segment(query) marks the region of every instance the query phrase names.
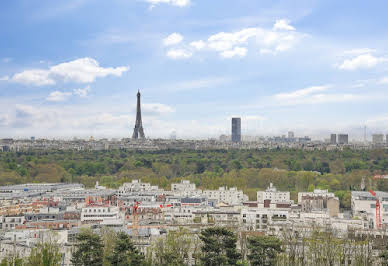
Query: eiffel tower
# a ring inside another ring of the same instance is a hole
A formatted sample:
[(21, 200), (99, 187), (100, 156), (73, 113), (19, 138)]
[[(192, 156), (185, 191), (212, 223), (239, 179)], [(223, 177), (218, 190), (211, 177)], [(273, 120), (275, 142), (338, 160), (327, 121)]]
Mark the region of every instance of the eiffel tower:
[(145, 137), (143, 128), (142, 123), (141, 113), (140, 96), (141, 96), (140, 91), (138, 91), (137, 96), (137, 108), (136, 117), (136, 121), (133, 134), (132, 137), (132, 139), (144, 139)]

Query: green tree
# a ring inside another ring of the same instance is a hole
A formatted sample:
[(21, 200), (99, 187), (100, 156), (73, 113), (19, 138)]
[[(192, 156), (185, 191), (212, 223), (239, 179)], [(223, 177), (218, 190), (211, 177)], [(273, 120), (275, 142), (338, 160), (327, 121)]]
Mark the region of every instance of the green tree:
[(229, 265), (237, 265), (237, 261), (241, 258), (241, 254), (237, 252), (236, 246), (237, 238), (235, 234), (227, 228), (221, 227), (211, 227), (213, 228), (208, 228), (202, 231), (199, 237), (203, 242), (201, 259), (204, 265), (208, 266)]
[(77, 251), (73, 252), (71, 262), (76, 266), (103, 266), (103, 250), (104, 246), (100, 236), (94, 233), (90, 230), (84, 230), (78, 234), (76, 238), (77, 242), (76, 246), (76, 250)]
[(139, 252), (132, 242), (128, 235), (124, 232), (119, 232), (116, 237), (116, 241), (112, 253), (108, 258), (112, 266), (120, 266), (145, 265), (144, 256), (139, 253)]
[(248, 258), (252, 265), (264, 265), (262, 266), (271, 265), (275, 265), (278, 253), (282, 251), (281, 242), (278, 238), (270, 236), (259, 236), (253, 237), (248, 238), (248, 247), (249, 251)]
[(60, 253), (58, 244), (57, 244), (53, 242), (43, 242), (45, 243), (40, 243), (32, 249), (30, 254), (25, 265), (28, 266), (53, 266), (60, 265), (61, 261), (61, 253)]
[(185, 265), (189, 258), (189, 254), (190, 250), (195, 249), (194, 240), (187, 230), (184, 229), (180, 229), (176, 231), (170, 231), (165, 238), (160, 238), (154, 243), (153, 250), (154, 259), (151, 264), (158, 265), (170, 266), (181, 265)]

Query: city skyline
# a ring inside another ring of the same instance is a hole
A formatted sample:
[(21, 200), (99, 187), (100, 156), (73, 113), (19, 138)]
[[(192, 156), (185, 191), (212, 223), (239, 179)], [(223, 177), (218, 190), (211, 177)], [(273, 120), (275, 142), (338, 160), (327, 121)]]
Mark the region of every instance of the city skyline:
[(218, 1), (189, 0), (180, 2), (155, 0), (101, 3), (90, 0), (80, 1), (45, 1), (33, 4), (23, 1), (1, 4), (1, 24), (13, 26), (0, 29), (3, 42), (0, 51), (0, 137), (46, 137), (57, 138), (88, 137), (130, 137), (128, 131), (132, 127), (136, 110), (136, 101), (133, 96), (139, 87), (143, 88), (143, 121), (147, 136), (168, 138), (175, 131), (178, 138), (211, 138), (230, 132), (230, 117), (241, 117), (241, 135), (274, 136), (294, 131), (297, 136), (308, 135), (315, 139), (329, 138), (331, 133), (349, 133), (349, 139), (363, 140), (366, 124), (368, 140), (375, 133), (387, 134), (388, 114), (385, 105), (388, 95), (388, 57), (385, 49), (387, 30), (384, 23), (384, 0), (371, 3), (343, 1), (303, 1), (296, 4), (292, 1), (244, 1), (237, 3)]

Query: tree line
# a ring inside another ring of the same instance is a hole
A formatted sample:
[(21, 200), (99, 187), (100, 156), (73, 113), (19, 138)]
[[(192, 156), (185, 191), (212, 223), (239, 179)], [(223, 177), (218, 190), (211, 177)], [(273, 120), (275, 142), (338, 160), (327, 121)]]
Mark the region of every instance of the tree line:
[(341, 207), (350, 208), (350, 190), (360, 190), (361, 179), (365, 179), (366, 189), (388, 190), (388, 182), (384, 180), (377, 181), (372, 179), (374, 174), (384, 174), (388, 172), (388, 150), (362, 150), (306, 151), (298, 149), (283, 149), (265, 150), (239, 150), (179, 151), (175, 150), (155, 151), (140, 151), (118, 150), (96, 151), (44, 151), (6, 152), (0, 153), (0, 185), (33, 182), (78, 182), (92, 188), (97, 180), (106, 187), (116, 188), (124, 182), (129, 182), (133, 179), (139, 179), (169, 189), (172, 183), (185, 179), (195, 183), (199, 189), (216, 189), (220, 186), (237, 187), (247, 193), (251, 201), (256, 199), (256, 191), (265, 189), (272, 182), (278, 189), (290, 191), (292, 199), (296, 200), (298, 191), (310, 191), (316, 188), (327, 189), (337, 194), (341, 201)]
[[(295, 231), (285, 229), (281, 237), (269, 236), (256, 232), (237, 233), (227, 227), (209, 227), (196, 234), (181, 228), (175, 231), (170, 231), (164, 236), (159, 237), (148, 247), (145, 255), (140, 252), (128, 234), (124, 232), (117, 232), (105, 228), (98, 234), (89, 229), (82, 230), (77, 236), (71, 259), (72, 266), (149, 266), (153, 265), (174, 266), (196, 265), (201, 266), (242, 265), (251, 266), (294, 265), (388, 265), (388, 251), (385, 241), (376, 254), (372, 251), (378, 246), (371, 236), (339, 238), (331, 231), (314, 230), (306, 235), (295, 236)], [(39, 243), (32, 249), (30, 255), (25, 258), (15, 255), (3, 258), (0, 265), (5, 266), (17, 265), (24, 266), (62, 266), (63, 260), (59, 245), (54, 242)]]

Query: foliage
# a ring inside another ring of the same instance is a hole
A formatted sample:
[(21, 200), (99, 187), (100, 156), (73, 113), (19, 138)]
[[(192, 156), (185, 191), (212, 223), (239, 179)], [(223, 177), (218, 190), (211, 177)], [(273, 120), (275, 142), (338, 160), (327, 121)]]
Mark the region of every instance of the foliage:
[(53, 242), (43, 242), (45, 243), (40, 243), (35, 247), (32, 249), (30, 254), (25, 265), (30, 266), (53, 266), (60, 265), (61, 261), (61, 254), (59, 251), (59, 245)]
[(280, 190), (289, 190), (296, 201), (297, 192), (313, 190), (313, 188), (328, 189), (333, 192), (338, 192), (342, 208), (350, 208), (348, 191), (360, 189), (361, 179), (365, 178), (366, 190), (372, 188), (376, 190), (388, 190), (388, 180), (373, 180), (374, 174), (386, 174), (388, 170), (388, 150), (353, 150), (349, 149), (328, 151), (322, 150), (307, 151), (298, 149), (262, 149), (258, 150), (205, 150), (201, 151), (187, 150), (137, 151), (125, 150), (89, 151), (54, 150), (49, 151), (0, 152), (0, 185), (33, 182), (78, 182), (92, 188), (97, 180), (106, 187), (116, 188), (124, 182), (129, 182), (133, 179), (141, 179), (163, 188), (169, 188), (172, 182), (178, 182), (183, 179), (189, 180), (204, 189), (216, 189), (220, 186), (236, 187), (248, 194), (251, 200), (255, 200), (255, 191), (265, 189), (271, 182)]
[(152, 249), (152, 254), (154, 258), (152, 258), (152, 264), (155, 265), (171, 266), (178, 265), (186, 265), (189, 258), (189, 253), (191, 249), (195, 249), (193, 237), (189, 234), (188, 230), (180, 229), (176, 231), (170, 231), (166, 236), (158, 239), (154, 242)]
[(103, 251), (104, 246), (100, 236), (94, 233), (90, 230), (83, 230), (78, 234), (76, 238), (77, 242), (76, 247), (76, 251), (73, 253), (71, 261), (75, 266), (103, 266), (103, 255), (104, 255)]
[(257, 236), (248, 238), (248, 245), (249, 253), (247, 257), (252, 265), (276, 265), (277, 254), (282, 251), (281, 242), (278, 238), (270, 236)]
[(236, 234), (226, 228), (222, 227), (213, 227), (202, 230), (200, 236), (199, 236), (203, 243), (202, 249), (202, 254), (201, 259), (204, 265), (208, 266), (225, 265), (237, 265), (238, 260), (241, 258), (241, 254), (237, 252), (236, 245), (237, 239)]
[(116, 239), (113, 250), (111, 255), (107, 256), (112, 266), (132, 266), (130, 265), (138, 266), (145, 264), (144, 257), (145, 256), (141, 255), (130, 239), (128, 234), (124, 232), (120, 232), (116, 234)]

